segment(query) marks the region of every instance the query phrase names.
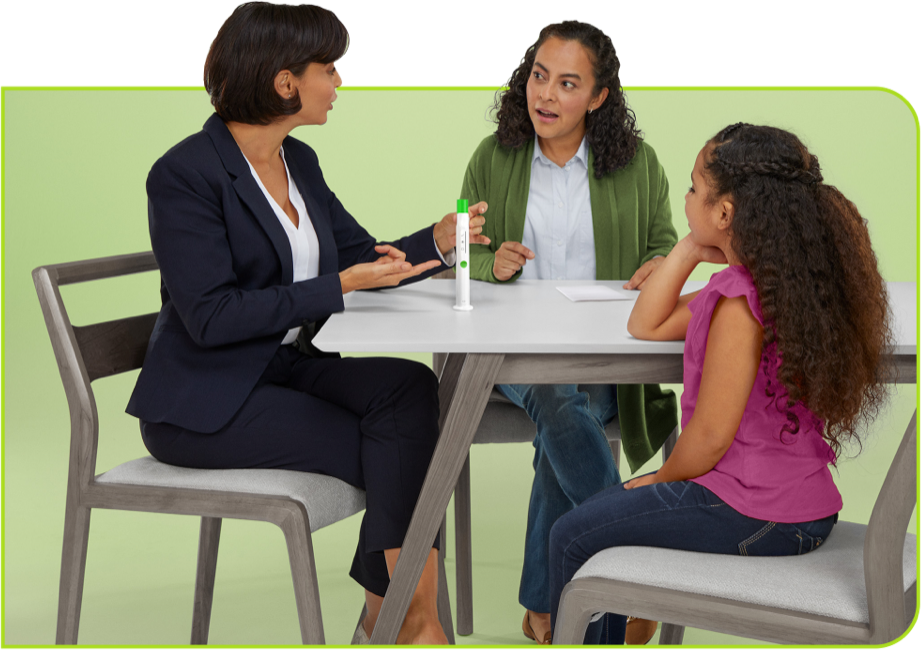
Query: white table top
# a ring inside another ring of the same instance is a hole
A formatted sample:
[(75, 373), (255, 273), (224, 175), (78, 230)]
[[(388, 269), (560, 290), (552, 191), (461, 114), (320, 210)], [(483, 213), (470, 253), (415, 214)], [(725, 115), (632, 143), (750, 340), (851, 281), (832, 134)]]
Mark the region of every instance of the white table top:
[[(471, 281), (472, 312), (454, 311), (455, 281), (429, 279), (400, 288), (368, 292), (353, 292), (345, 296), (345, 311), (332, 316), (313, 341), (320, 350), (344, 352), (428, 352), (570, 354), (681, 354), (684, 347), (684, 341), (666, 342), (641, 341), (630, 336), (626, 329), (626, 323), (639, 292), (622, 290), (625, 281), (598, 282), (520, 280), (508, 286)], [(897, 354), (915, 354), (917, 328), (915, 283), (889, 283)], [(591, 284), (605, 285), (629, 296), (629, 300), (594, 302), (572, 302), (556, 289), (560, 286), (582, 286)], [(699, 290), (706, 282), (695, 281), (686, 283), (685, 292)]]
[[(622, 292), (623, 281), (603, 282), (519, 281), (509, 286), (475, 282), (471, 285), (472, 312), (454, 311), (454, 281), (429, 279), (403, 288), (374, 292), (352, 292), (345, 297), (345, 312), (334, 314), (314, 339), (315, 346), (328, 351), (355, 352), (434, 352), (463, 353), (447, 359), (439, 389), (443, 426), (372, 640), (373, 644), (394, 642), (458, 477), (493, 384), (529, 382), (556, 383), (640, 383), (681, 381), (683, 342), (653, 342), (636, 340), (626, 332), (626, 323), (639, 292), (628, 292), (630, 300), (572, 303), (556, 289), (562, 285), (604, 284)], [(897, 362), (903, 364), (902, 383), (915, 382), (916, 290), (914, 283), (889, 284), (890, 300), (893, 307)], [(685, 286), (686, 291), (698, 290), (704, 282), (692, 282)]]

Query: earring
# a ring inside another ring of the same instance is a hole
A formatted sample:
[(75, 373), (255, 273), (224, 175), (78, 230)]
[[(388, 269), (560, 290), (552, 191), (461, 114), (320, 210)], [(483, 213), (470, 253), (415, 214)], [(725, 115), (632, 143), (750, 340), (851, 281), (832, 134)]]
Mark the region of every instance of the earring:
[(592, 113), (594, 109), (589, 109), (588, 112), (588, 114), (591, 114)]
[(288, 95), (289, 100), (290, 99), (292, 98), (292, 94), (290, 92)]

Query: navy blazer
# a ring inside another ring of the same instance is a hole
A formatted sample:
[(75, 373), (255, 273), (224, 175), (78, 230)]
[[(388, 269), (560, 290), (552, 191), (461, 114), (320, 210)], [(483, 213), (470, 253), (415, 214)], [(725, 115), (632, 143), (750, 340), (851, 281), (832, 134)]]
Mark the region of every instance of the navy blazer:
[[(293, 283), (292, 251), (284, 229), (256, 182), (244, 156), (223, 121), (215, 113), (202, 129), (172, 148), (152, 166), (147, 181), (149, 227), (153, 251), (160, 269), (162, 305), (127, 412), (147, 422), (165, 422), (203, 433), (213, 433), (225, 425), (248, 397), (289, 329), (308, 321), (319, 321), (345, 308), (338, 273), (355, 264), (377, 260), (376, 242), (345, 209), (325, 182), (315, 153), (309, 146), (289, 136), (283, 141), (287, 166), (302, 196), (320, 244), (319, 277)], [(393, 243), (414, 264), (439, 258), (431, 226)], [(444, 269), (443, 265), (411, 280), (421, 279)]]

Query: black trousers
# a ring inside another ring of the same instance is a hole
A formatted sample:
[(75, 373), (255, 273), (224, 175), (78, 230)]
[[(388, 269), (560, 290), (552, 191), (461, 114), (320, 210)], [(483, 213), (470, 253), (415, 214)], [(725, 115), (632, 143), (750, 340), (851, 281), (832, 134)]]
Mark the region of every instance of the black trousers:
[(305, 471), (333, 476), (367, 492), (367, 504), (350, 575), (368, 591), (384, 597), (390, 580), (382, 550), (401, 547), (438, 438), (437, 378), (424, 364), (393, 358), (313, 358), (289, 346), (281, 346), (251, 394), (226, 426), (214, 433), (204, 434), (166, 423), (141, 422), (142, 437), (148, 450), (160, 462), (193, 468), (272, 468)]

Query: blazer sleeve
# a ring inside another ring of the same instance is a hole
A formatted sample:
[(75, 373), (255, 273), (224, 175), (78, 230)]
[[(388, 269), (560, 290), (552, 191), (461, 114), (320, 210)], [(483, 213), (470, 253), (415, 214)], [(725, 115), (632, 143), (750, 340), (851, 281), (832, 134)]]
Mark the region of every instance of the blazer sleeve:
[(169, 297), (183, 324), (195, 343), (203, 347), (219, 346), (255, 338), (277, 335), (308, 320), (319, 320), (344, 308), (338, 274), (330, 274), (288, 285), (274, 283), (248, 288), (241, 287), (234, 269), (234, 262), (227, 231), (227, 217), (220, 189), (184, 161), (181, 156), (165, 156), (156, 163), (148, 176), (147, 185), (150, 232), (153, 250)]

